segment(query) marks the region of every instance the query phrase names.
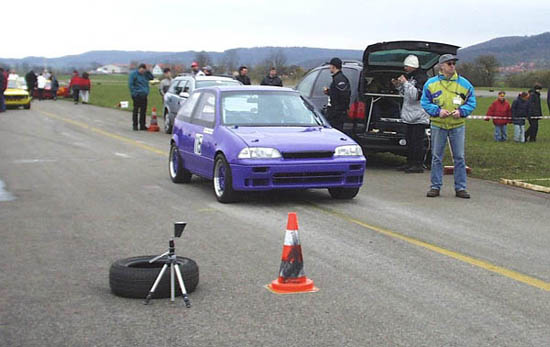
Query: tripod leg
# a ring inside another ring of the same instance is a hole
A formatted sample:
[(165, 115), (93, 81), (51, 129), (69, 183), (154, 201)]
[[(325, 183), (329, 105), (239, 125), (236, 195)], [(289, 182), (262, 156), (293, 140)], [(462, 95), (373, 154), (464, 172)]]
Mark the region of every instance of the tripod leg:
[(175, 264), (175, 269), (180, 287), (182, 294), (183, 299), (187, 308), (189, 308), (191, 307), (191, 303), (188, 297), (187, 293), (183, 280), (180, 269), (179, 264)]
[(171, 301), (174, 302), (175, 300), (175, 279), (174, 268), (175, 264), (173, 262), (170, 266), (170, 279), (171, 297)]
[(144, 304), (147, 305), (152, 297), (158, 285), (168, 266), (168, 264), (164, 264), (152, 287), (150, 291), (146, 297), (145, 300)]

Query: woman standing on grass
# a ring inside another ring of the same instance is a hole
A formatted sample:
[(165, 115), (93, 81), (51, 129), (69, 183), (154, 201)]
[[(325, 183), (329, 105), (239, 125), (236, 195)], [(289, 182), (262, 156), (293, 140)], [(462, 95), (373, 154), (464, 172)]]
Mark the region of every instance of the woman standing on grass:
[(81, 79), (80, 84), (80, 97), (81, 99), (83, 104), (87, 104), (89, 101), (89, 96), (91, 87), (91, 83), (89, 78), (89, 74), (86, 72), (84, 72)]
[(527, 92), (523, 92), (518, 95), (517, 99), (513, 101), (512, 108), (512, 119), (514, 126), (514, 142), (525, 143), (525, 120), (527, 117), (529, 110), (529, 95)]

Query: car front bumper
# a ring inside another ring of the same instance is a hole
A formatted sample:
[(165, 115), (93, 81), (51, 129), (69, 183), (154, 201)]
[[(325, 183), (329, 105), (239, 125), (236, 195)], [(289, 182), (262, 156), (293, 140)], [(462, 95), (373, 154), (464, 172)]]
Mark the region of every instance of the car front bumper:
[(233, 180), (233, 190), (249, 191), (283, 189), (331, 188), (335, 187), (350, 188), (362, 187), (366, 161), (364, 157), (345, 157), (347, 158), (333, 159), (324, 161), (320, 160), (295, 160), (275, 163), (271, 160), (254, 161), (250, 160), (245, 164), (230, 164)]
[(28, 105), (31, 101), (31, 98), (28, 96), (13, 96), (5, 95), (5, 102), (6, 106), (16, 107), (17, 106), (24, 106)]

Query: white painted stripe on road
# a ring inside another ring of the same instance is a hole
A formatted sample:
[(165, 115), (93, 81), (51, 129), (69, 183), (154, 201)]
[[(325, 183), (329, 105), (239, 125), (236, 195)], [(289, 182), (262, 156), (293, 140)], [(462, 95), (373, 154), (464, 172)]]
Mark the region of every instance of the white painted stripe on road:
[(115, 152), (114, 155), (117, 156), (128, 159), (132, 157), (131, 156), (127, 154), (118, 152)]
[(58, 160), (54, 159), (17, 159), (19, 160), (14, 160), (13, 163), (18, 164), (29, 164), (40, 163), (51, 162), (55, 162)]
[(16, 199), (15, 196), (6, 190), (5, 189), (5, 185), (3, 181), (1, 179), (0, 181), (0, 202), (12, 201)]

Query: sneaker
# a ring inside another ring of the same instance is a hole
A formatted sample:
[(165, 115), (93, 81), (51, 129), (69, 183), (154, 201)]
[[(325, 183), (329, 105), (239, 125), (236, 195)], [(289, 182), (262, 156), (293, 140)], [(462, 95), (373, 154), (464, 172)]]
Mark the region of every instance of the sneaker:
[(455, 196), (461, 198), (466, 199), (470, 199), (470, 194), (465, 190), (457, 190)]
[(440, 190), (432, 188), (428, 191), (426, 196), (432, 198), (432, 197), (436, 197), (440, 196)]
[(424, 169), (420, 166), (415, 166), (408, 168), (403, 172), (407, 173), (423, 173), (424, 171)]

